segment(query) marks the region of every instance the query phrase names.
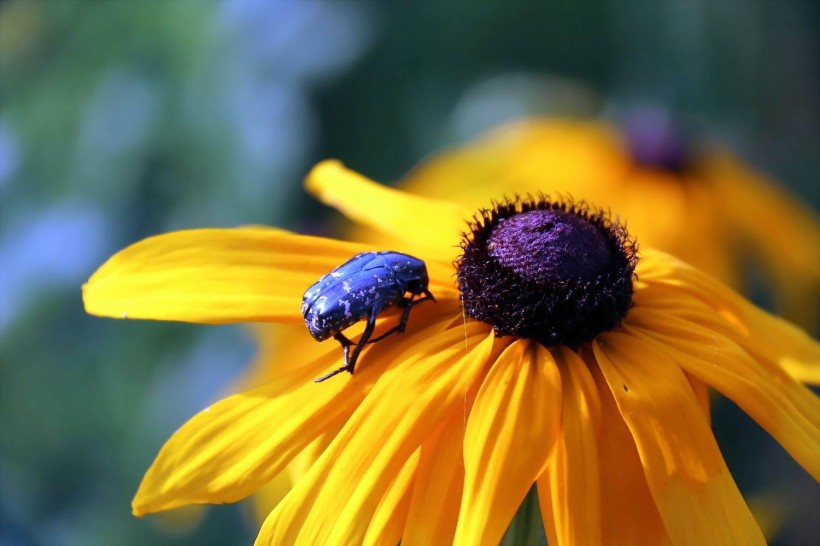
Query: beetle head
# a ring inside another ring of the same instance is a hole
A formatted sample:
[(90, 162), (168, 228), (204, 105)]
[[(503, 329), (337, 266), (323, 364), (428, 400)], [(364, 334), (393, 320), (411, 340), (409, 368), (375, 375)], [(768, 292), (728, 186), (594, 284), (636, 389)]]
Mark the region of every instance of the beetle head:
[(390, 265), (397, 279), (404, 285), (405, 291), (418, 295), (423, 294), (431, 299), (434, 299), (428, 289), (429, 279), (425, 263), (418, 259), (405, 255), (401, 255), (403, 259), (397, 260)]
[(435, 302), (436, 300), (432, 293), (428, 290), (428, 281), (425, 274), (424, 282), (418, 281), (410, 281), (406, 283), (407, 291), (415, 295), (423, 295), (427, 298)]

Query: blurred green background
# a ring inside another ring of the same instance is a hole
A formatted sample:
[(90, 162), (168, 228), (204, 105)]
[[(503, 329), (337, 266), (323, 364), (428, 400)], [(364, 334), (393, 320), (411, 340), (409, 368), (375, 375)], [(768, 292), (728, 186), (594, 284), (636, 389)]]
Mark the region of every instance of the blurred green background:
[[(130, 516), (130, 498), (161, 444), (188, 417), (220, 395), (253, 355), (254, 344), (243, 328), (102, 320), (84, 315), (79, 286), (113, 252), (145, 236), (182, 228), (262, 223), (316, 233), (328, 213), (303, 193), (300, 180), (315, 161), (332, 156), (379, 181), (394, 182), (428, 154), (467, 140), (496, 123), (521, 115), (612, 116), (635, 106), (656, 105), (699, 124), (761, 170), (774, 175), (816, 209), (820, 200), (820, 10), (814, 1), (614, 2), (269, 2), (258, 0), (39, 1), (13, 0), (0, 3), (0, 473), (0, 546), (35, 545), (251, 544), (256, 526), (242, 506), (212, 507), (194, 524)], [(818, 486), (762, 431), (726, 401), (715, 407), (715, 429), (730, 467), (748, 499), (764, 499), (786, 515), (773, 544), (815, 544), (820, 531)]]

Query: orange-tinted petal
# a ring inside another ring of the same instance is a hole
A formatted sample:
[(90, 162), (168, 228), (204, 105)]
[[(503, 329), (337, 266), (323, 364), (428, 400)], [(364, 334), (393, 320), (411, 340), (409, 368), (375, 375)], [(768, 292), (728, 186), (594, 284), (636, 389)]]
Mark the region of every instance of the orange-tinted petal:
[(599, 462), (596, 434), (601, 418), (597, 388), (586, 364), (575, 352), (563, 347), (556, 347), (553, 351), (561, 373), (562, 385), (561, 391), (563, 400), (561, 429), (554, 452), (544, 473), (538, 480), (539, 502), (549, 544), (556, 546), (594, 545), (602, 544), (601, 527), (601, 508)]
[(808, 471), (816, 478), (820, 480), (820, 399), (779, 368), (762, 364), (749, 357), (743, 350), (730, 340), (705, 328), (646, 309), (634, 309), (630, 321), (638, 335), (657, 348), (662, 348), (684, 370), (708, 384), (733, 401), (768, 432)]
[(207, 229), (173, 232), (145, 239), (117, 253), (98, 269), (83, 288), (83, 297), (87, 313), (116, 318), (133, 318), (208, 323), (271, 321), (299, 323), (303, 320), (300, 313), (301, 299), (303, 292), (320, 277), (365, 248), (361, 245), (299, 235), (272, 228), (238, 228), (234, 229)]
[(696, 544), (729, 544), (744, 545), (765, 544), (765, 540), (726, 466), (711, 430), (683, 373), (666, 354), (629, 336), (618, 333), (606, 333), (593, 343), (594, 355), (639, 451), (648, 485), (673, 544), (684, 546)]
[(685, 375), (702, 411), (704, 416), (707, 420), (707, 422), (711, 423), (711, 399), (712, 393), (710, 392), (709, 385), (696, 377), (686, 372)]
[(413, 345), (404, 353), (392, 358), (399, 363), (382, 376), (345, 426), (305, 477), (267, 519), (257, 539), (257, 544), (356, 544), (362, 541), (373, 514), (392, 481), (410, 456), (435, 430), (443, 419), (462, 399), (484, 370), (494, 341), (486, 326), (476, 322), (465, 325), (472, 349), (466, 351), (463, 343), (465, 330), (454, 328), (438, 334), (432, 333), (424, 343)]
[(438, 258), (446, 262), (452, 261), (456, 254), (461, 232), (467, 228), (466, 220), (471, 218), (471, 212), (455, 204), (413, 195), (381, 185), (347, 168), (339, 161), (327, 160), (314, 167), (307, 177), (306, 186), (309, 191), (324, 203), (335, 208), (356, 222), (397, 238), (422, 249), (431, 257)]
[[(799, 328), (758, 308), (718, 281), (681, 261), (655, 250), (644, 249), (636, 271), (641, 280), (638, 284), (644, 286), (635, 294), (636, 305), (645, 301), (647, 306), (654, 307), (661, 302), (652, 303), (655, 287), (672, 287), (681, 295), (702, 301), (734, 326), (732, 339), (756, 358), (767, 360), (781, 367), (797, 380), (812, 384), (820, 384), (820, 344)], [(681, 299), (666, 297), (664, 305), (674, 312)]]
[(542, 470), (555, 443), (560, 424), (561, 384), (560, 375), (550, 352), (538, 344), (523, 339), (512, 343), (494, 363), (480, 389), (468, 419), (464, 442), (464, 463), (465, 473), (464, 490), (454, 544), (495, 544), (500, 541), (513, 516)]
[(634, 440), (621, 415), (605, 380), (591, 351), (585, 351), (585, 360), (593, 372), (599, 395), (601, 420), (598, 439), (598, 462), (601, 479), (601, 531), (603, 544), (623, 546), (661, 546), (671, 543), (647, 483), (642, 463)]

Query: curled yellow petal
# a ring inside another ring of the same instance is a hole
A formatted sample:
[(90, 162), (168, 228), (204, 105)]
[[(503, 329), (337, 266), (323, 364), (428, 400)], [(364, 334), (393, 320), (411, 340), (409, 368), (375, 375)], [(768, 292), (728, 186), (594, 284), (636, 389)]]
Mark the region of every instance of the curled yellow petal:
[(306, 179), (306, 188), (324, 203), (335, 208), (356, 222), (397, 238), (422, 249), (431, 256), (447, 262), (452, 260), (457, 251), (461, 233), (467, 229), (466, 221), (472, 217), (471, 212), (455, 204), (412, 195), (379, 184), (347, 168), (340, 161), (328, 160), (316, 165)]

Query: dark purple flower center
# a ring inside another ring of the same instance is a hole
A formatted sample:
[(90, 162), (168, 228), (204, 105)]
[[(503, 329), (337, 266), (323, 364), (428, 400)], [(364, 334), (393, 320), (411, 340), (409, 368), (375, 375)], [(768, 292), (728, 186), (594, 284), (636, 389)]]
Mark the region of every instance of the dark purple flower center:
[(492, 325), (497, 335), (510, 335), (537, 340), (547, 346), (561, 343), (575, 347), (618, 325), (631, 306), (632, 278), (637, 260), (635, 244), (619, 224), (611, 222), (603, 211), (592, 211), (584, 204), (551, 201), (543, 198), (512, 201), (481, 212), (462, 244), (463, 254), (456, 263), (458, 281), (466, 314)]
[(577, 281), (586, 282), (592, 281), (604, 272), (611, 262), (612, 251), (605, 236), (592, 225), (574, 214), (559, 210), (534, 210), (501, 220), (491, 233), (488, 244), (490, 256), (522, 278), (530, 280), (548, 279), (552, 282), (563, 285)]

